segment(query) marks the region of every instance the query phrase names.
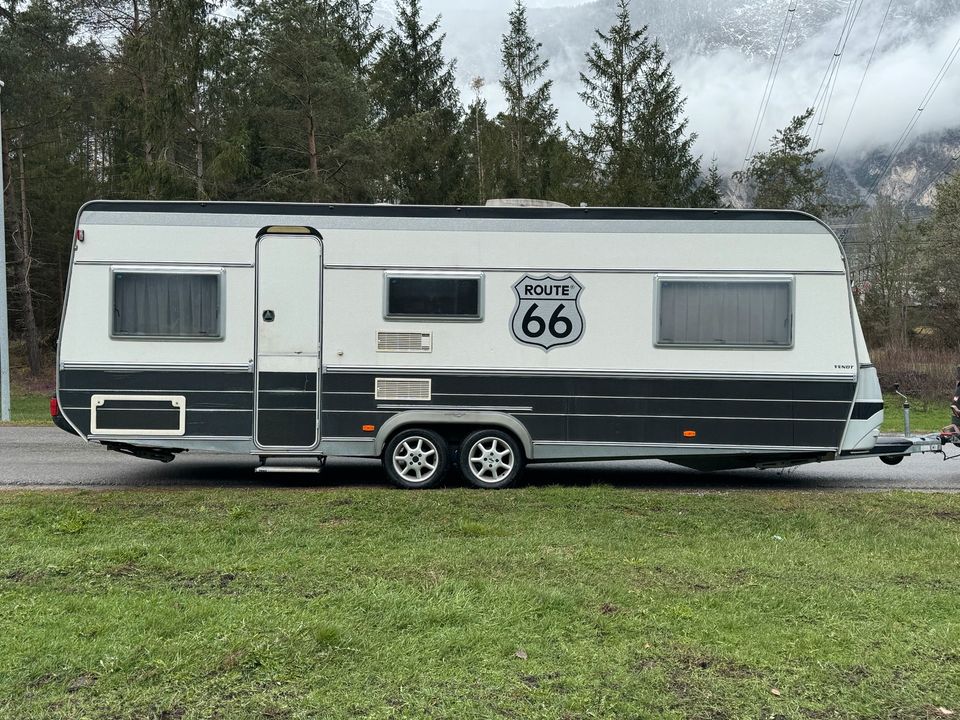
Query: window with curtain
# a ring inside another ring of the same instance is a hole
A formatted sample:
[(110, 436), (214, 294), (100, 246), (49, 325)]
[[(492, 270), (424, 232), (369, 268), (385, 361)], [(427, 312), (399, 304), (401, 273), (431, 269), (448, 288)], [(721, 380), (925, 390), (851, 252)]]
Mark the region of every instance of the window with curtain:
[(792, 282), (788, 280), (726, 280), (672, 279), (660, 278), (659, 283), (659, 298), (658, 345), (788, 347), (792, 345)]
[(481, 276), (465, 277), (386, 275), (386, 298), (385, 317), (393, 318), (481, 319)]
[(114, 272), (113, 315), (113, 335), (118, 337), (207, 338), (221, 338), (220, 309), (220, 273), (157, 273), (119, 270)]

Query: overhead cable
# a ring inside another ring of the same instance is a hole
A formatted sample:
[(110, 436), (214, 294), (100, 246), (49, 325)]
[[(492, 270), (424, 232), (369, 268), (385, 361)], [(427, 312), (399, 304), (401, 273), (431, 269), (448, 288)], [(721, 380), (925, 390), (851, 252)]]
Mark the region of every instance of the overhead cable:
[(790, 0), (786, 12), (775, 52), (751, 134), (741, 170), (745, 170), (747, 163), (754, 153), (762, 129), (762, 125), (772, 94), (782, 61), (790, 31), (792, 26), (799, 0)]
[(832, 77), (834, 67), (840, 54), (846, 32), (852, 16), (856, 0), (849, 0), (845, 14), (845, 16), (840, 35), (833, 53), (830, 58), (827, 68), (819, 85), (813, 102), (809, 107), (813, 108), (815, 112), (811, 116), (806, 125), (804, 134), (808, 136), (812, 135), (814, 128), (815, 119), (817, 115), (816, 110), (821, 106), (822, 98), (821, 96), (825, 94), (828, 79)]
[(844, 52), (863, 4), (863, 0), (859, 0), (856, 6), (855, 11), (846, 27), (845, 33), (841, 30), (841, 42), (835, 56), (836, 60), (833, 67), (832, 79), (828, 81), (824, 99), (819, 114), (819, 118), (812, 145), (816, 149), (819, 145), (822, 132), (839, 76)]
[(878, 30), (876, 38), (867, 61), (859, 84), (852, 102), (842, 129), (830, 163), (827, 170), (828, 177), (836, 161), (839, 151), (847, 130), (866, 78), (874, 57), (888, 16), (894, 0), (889, 0)]

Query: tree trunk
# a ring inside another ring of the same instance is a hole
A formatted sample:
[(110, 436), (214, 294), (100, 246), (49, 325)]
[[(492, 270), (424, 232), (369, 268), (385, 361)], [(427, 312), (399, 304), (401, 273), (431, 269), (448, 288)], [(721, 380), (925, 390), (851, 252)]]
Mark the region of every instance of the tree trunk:
[(41, 369), (41, 360), (39, 336), (35, 315), (30, 280), (30, 271), (33, 260), (31, 248), (32, 242), (32, 231), (27, 203), (26, 182), (24, 167), (24, 159), (21, 140), (21, 147), (18, 152), (18, 161), (20, 177), (20, 192), (19, 243), (14, 237), (14, 245), (17, 250), (15, 269), (18, 273), (17, 284), (21, 301), (21, 318), (30, 374), (34, 377), (39, 376)]
[(314, 185), (312, 194), (314, 202), (320, 202), (319, 193), (319, 171), (314, 117), (312, 111), (307, 118), (307, 138), (309, 165), (309, 169)]
[(475, 114), (477, 157), (478, 194), (479, 204), (483, 204), (485, 200), (482, 158), (482, 145), (481, 132), (479, 118), (479, 113), (480, 107), (478, 94), (478, 99)]
[(195, 138), (194, 145), (194, 157), (196, 158), (197, 170), (197, 200), (206, 200), (208, 195), (203, 185), (203, 122), (200, 118), (200, 113), (202, 109), (200, 103), (200, 92), (195, 92), (193, 98), (193, 117)]

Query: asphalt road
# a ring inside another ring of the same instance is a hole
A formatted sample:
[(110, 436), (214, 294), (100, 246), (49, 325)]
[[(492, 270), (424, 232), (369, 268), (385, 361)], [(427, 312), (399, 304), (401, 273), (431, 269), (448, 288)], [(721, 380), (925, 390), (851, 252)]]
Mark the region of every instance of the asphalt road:
[[(332, 459), (322, 474), (256, 474), (256, 458), (206, 454), (188, 453), (167, 464), (124, 456), (79, 440), (53, 427), (5, 427), (0, 427), (0, 488), (80, 488), (207, 487), (327, 487), (388, 486), (377, 461)], [(886, 466), (877, 459), (854, 460), (816, 464), (780, 470), (756, 470), (703, 473), (656, 461), (628, 461), (535, 465), (528, 468), (522, 482), (526, 486), (539, 486), (552, 484), (579, 485), (602, 483), (639, 489), (724, 490), (786, 489), (791, 490), (893, 490), (960, 491), (960, 460), (944, 462), (939, 454), (909, 456), (896, 466)], [(463, 482), (452, 475), (448, 477), (447, 486)]]

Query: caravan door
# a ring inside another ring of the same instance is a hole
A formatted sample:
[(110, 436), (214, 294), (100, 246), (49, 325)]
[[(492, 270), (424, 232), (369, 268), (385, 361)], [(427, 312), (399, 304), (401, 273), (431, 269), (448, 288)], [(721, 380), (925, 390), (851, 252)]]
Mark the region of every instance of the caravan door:
[(321, 310), (321, 244), (319, 238), (311, 234), (265, 234), (258, 239), (256, 253), (256, 399), (254, 436), (257, 447), (281, 450), (304, 450), (316, 447), (318, 440), (319, 357)]

